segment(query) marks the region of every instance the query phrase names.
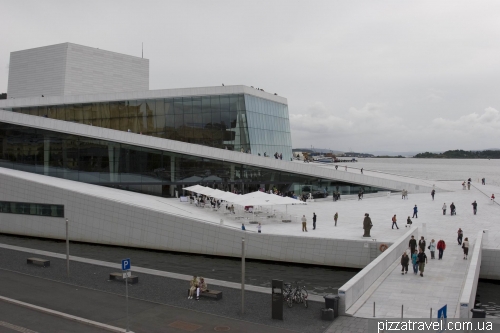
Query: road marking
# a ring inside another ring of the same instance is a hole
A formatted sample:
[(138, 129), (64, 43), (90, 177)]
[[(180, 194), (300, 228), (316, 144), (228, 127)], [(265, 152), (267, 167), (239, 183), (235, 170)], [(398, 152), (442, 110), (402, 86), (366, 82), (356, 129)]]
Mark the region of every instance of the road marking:
[(167, 326), (171, 327), (184, 330), (187, 331), (195, 331), (202, 327), (203, 326), (187, 322), (181, 321), (175, 321), (171, 323)]
[(15, 325), (2, 321), (0, 321), (0, 326), (2, 326), (19, 332), (26, 333), (38, 333), (38, 332), (22, 327)]

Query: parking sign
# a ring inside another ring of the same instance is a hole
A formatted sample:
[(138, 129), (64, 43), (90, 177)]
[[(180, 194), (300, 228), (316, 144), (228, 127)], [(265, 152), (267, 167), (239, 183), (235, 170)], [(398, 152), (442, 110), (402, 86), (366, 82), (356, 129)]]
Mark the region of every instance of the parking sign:
[(122, 261), (122, 269), (123, 271), (128, 270), (130, 270), (131, 266), (131, 264), (130, 259), (125, 259), (123, 260)]

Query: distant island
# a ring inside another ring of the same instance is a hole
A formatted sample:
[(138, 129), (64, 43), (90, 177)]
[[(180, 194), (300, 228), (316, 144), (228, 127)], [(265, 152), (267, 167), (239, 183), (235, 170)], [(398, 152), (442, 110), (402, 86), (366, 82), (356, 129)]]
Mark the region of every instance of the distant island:
[(380, 155), (378, 156), (374, 156), (374, 158), (405, 158), (405, 157), (401, 155), (395, 156), (384, 155)]
[(500, 159), (500, 150), (492, 150), (474, 151), (454, 150), (450, 150), (442, 153), (432, 153), (428, 152), (416, 154), (413, 158), (438, 158), (459, 159)]

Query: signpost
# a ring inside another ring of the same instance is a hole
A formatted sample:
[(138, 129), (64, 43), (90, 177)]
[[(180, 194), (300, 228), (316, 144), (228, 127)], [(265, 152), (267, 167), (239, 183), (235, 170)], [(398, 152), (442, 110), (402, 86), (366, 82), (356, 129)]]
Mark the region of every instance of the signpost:
[[(445, 327), (447, 319), (447, 305), (444, 305), (443, 307), (438, 310), (438, 312), (437, 317), (439, 321), (444, 322), (443, 324), (442, 322), (442, 327)], [(444, 332), (445, 329), (444, 329), (439, 332), (440, 333)]]
[(126, 293), (126, 332), (130, 331), (129, 330), (128, 305), (128, 279), (131, 275), (130, 269), (131, 267), (131, 263), (130, 259), (124, 259), (122, 260), (122, 264), (123, 278), (125, 279)]

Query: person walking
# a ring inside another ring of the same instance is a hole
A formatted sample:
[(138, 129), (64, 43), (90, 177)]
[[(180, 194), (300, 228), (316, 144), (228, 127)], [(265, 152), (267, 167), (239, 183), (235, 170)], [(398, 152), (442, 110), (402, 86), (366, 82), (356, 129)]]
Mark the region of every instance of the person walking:
[(435, 256), (436, 244), (434, 239), (432, 239), (430, 243), (428, 248), (430, 251), (431, 255), (431, 259), (435, 259)]
[(463, 242), (462, 247), (464, 255), (464, 260), (468, 260), (467, 259), (469, 247), (469, 242), (467, 237), (466, 237)]
[(257, 227), (258, 233), (261, 233), (261, 223), (259, 222)]
[(334, 216), (335, 226), (337, 226), (338, 214), (338, 212), (336, 212)]
[(425, 268), (425, 264), (427, 263), (427, 257), (423, 250), (420, 250), (419, 254), (418, 255), (418, 267), (420, 272), (420, 276), (423, 277), (423, 273)]
[(420, 250), (422, 250), (422, 252), (425, 252), (426, 240), (425, 242), (424, 236), (421, 236), (421, 238), (418, 243)]
[(337, 170), (338, 169), (338, 165), (335, 165), (335, 169)]
[(243, 222), (241, 228), (243, 231), (246, 231), (246, 228)]
[(468, 190), (470, 190), (471, 182), (471, 178), (469, 178), (467, 182)]
[(401, 272), (402, 275), (407, 274), (408, 270), (409, 262), (410, 259), (405, 250), (401, 258), (402, 271)]
[(313, 213), (313, 218), (312, 216), (313, 224), (313, 230), (317, 229), (316, 228), (316, 221), (317, 217), (315, 213)]
[(410, 240), (409, 243), (410, 253), (412, 256), (413, 252), (414, 254), (417, 246), (417, 243), (413, 235), (412, 235)]
[(414, 274), (417, 274), (418, 272), (418, 251), (415, 250), (412, 254), (412, 258), (411, 256), (413, 268)]
[(410, 218), (410, 216), (408, 216), (407, 221), (407, 225), (406, 223), (405, 228), (408, 227), (410, 227), (411, 229), (412, 222)]
[(495, 196), (493, 193), (491, 196), (491, 200), (494, 205), (495, 202)]
[(453, 216), (451, 215), (456, 215), (456, 207), (452, 201), (452, 204), (450, 206), (450, 215)]
[(411, 218), (418, 218), (418, 214), (417, 216), (418, 210), (417, 205), (415, 205), (413, 209), (413, 217)]
[(360, 172), (361, 170), (361, 174), (363, 174), (363, 168), (361, 168)]
[(462, 245), (463, 231), (460, 227), (457, 232), (457, 237), (458, 235), (457, 239), (458, 245)]
[(302, 231), (305, 232), (303, 231), (307, 232), (307, 220), (305, 216), (304, 214), (301, 220), (302, 222)]
[(443, 215), (447, 215), (446, 214), (447, 207), (445, 202), (442, 207), (443, 213)]
[(485, 179), (483, 176), (482, 181), (482, 185), (485, 185)]
[(434, 201), (435, 192), (434, 188), (431, 192), (432, 200)]
[(393, 230), (395, 225), (398, 230), (399, 228), (397, 225), (397, 221), (396, 216), (395, 214), (392, 218), (392, 228)]
[(473, 214), (476, 215), (477, 211), (477, 203), (475, 200), (472, 204), (473, 208)]
[(437, 244), (437, 248), (439, 253), (439, 257), (438, 260), (442, 260), (444, 249), (445, 251), (446, 246), (445, 241), (441, 239), (442, 240), (439, 240)]

